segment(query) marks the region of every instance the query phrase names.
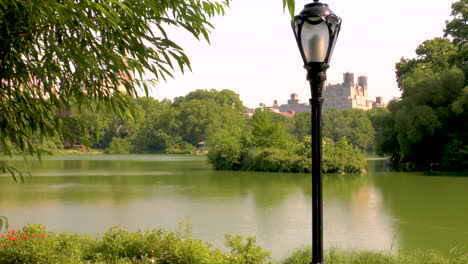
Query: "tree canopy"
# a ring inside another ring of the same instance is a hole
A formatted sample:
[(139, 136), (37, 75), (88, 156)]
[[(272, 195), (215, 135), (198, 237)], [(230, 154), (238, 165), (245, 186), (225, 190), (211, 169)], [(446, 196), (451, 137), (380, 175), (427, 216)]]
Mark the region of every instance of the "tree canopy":
[(417, 57), (410, 59), (402, 58), (400, 62), (396, 63), (396, 74), (398, 83), (402, 93), (401, 99), (392, 101), (388, 106), (389, 112), (378, 114), (375, 119), (377, 126), (377, 150), (381, 153), (391, 155), (395, 164), (410, 163), (418, 169), (428, 169), (430, 164), (437, 164), (439, 169), (460, 171), (468, 170), (468, 114), (468, 100), (467, 33), (468, 0), (461, 0), (452, 4), (452, 12), (453, 20), (446, 22), (445, 37), (439, 37), (425, 41), (416, 48)]
[[(170, 39), (170, 29), (174, 27), (182, 28), (198, 39), (203, 38), (209, 41), (209, 34), (213, 26), (209, 21), (212, 16), (223, 15), (230, 1), (194, 0), (110, 0), (106, 1), (88, 0), (81, 1), (71, 0), (0, 0), (0, 143), (10, 155), (10, 146), (15, 146), (24, 152), (37, 153), (36, 141), (42, 141), (58, 136), (65, 139), (68, 135), (64, 125), (74, 118), (66, 113), (72, 104), (77, 105), (78, 109), (94, 107), (93, 111), (105, 109), (117, 112), (122, 116), (129, 115), (129, 95), (136, 96), (139, 87), (147, 94), (152, 84), (162, 79), (172, 76), (172, 71), (190, 69), (190, 62), (182, 47)], [(74, 120), (78, 126), (85, 127), (78, 120)], [(2, 163), (0, 169), (4, 171), (8, 168)]]

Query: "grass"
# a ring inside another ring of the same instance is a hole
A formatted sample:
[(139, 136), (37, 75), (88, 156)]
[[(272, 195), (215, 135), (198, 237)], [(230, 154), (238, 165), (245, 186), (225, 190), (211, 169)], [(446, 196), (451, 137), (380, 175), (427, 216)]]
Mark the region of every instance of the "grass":
[[(390, 254), (382, 252), (369, 251), (344, 250), (333, 248), (326, 252), (324, 262), (331, 264), (468, 264), (468, 252), (457, 252), (455, 251), (446, 256), (434, 251), (420, 251), (409, 253)], [(311, 248), (303, 248), (295, 251), (288, 257), (281, 262), (281, 264), (303, 264), (310, 263), (311, 257)]]

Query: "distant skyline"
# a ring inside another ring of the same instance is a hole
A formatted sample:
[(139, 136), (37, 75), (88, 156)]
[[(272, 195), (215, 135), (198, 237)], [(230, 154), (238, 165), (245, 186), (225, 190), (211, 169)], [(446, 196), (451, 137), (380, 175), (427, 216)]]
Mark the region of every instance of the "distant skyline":
[[(198, 89), (229, 89), (238, 93), (245, 106), (254, 107), (261, 103), (271, 106), (274, 99), (280, 104), (285, 104), (291, 93), (296, 93), (303, 102), (311, 96), (299, 52), (290, 25), (290, 17), (288, 13), (283, 13), (281, 0), (233, 0), (225, 16), (212, 19), (214, 28), (210, 37), (211, 45), (204, 41), (198, 41), (189, 34), (179, 29), (168, 30), (169, 37), (184, 48), (191, 61), (193, 72), (187, 71), (184, 76), (179, 70), (174, 75), (175, 79), (170, 79), (166, 82), (162, 81), (153, 89), (152, 96), (160, 100), (165, 98), (172, 99)], [(343, 72), (353, 72), (355, 76), (366, 75), (369, 79), (369, 99), (375, 100), (375, 96), (382, 96), (385, 102), (400, 95), (395, 79), (395, 64), (402, 57), (409, 58), (416, 57), (415, 50), (419, 44), (426, 40), (442, 36), (446, 20), (450, 20), (451, 4), (455, 1), (447, 0), (405, 0), (383, 1), (362, 0), (348, 1), (331, 0), (322, 2), (329, 4), (331, 10), (343, 19), (342, 29), (327, 74), (327, 81), (332, 84), (341, 83)], [(304, 5), (314, 1), (298, 0), (296, 4), (296, 14), (302, 10)]]

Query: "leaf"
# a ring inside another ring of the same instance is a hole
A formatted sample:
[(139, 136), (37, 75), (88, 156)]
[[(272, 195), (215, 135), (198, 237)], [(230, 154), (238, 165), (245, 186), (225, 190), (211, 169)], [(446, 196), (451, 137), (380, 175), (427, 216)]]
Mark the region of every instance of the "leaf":
[(4, 216), (0, 216), (0, 232), (3, 229), (8, 230), (10, 225), (9, 226), (9, 222), (8, 219)]

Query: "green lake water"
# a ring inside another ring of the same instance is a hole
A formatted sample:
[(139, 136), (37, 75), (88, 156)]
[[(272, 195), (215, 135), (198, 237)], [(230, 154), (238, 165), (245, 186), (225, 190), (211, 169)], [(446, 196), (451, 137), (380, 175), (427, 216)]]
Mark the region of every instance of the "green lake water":
[[(222, 247), (225, 233), (256, 236), (259, 244), (272, 251), (274, 259), (282, 258), (295, 249), (311, 243), (311, 182), (309, 174), (295, 174), (215, 171), (208, 165), (205, 157), (154, 155), (100, 155), (94, 156), (59, 156), (47, 157), (41, 162), (29, 161), (27, 166), (21, 158), (8, 163), (17, 167), (28, 167), (32, 175), (26, 184), (15, 184), (9, 175), (0, 176), (0, 215), (7, 216), (13, 227), (17, 228), (29, 223), (43, 224), (51, 231), (64, 231), (90, 234), (95, 235), (117, 225), (130, 230), (161, 228), (176, 231), (179, 222), (189, 222), (192, 226), (193, 236), (210, 242), (216, 246)], [(363, 176), (324, 175), (324, 231), (325, 249), (332, 246), (351, 249), (366, 249), (390, 252), (435, 249), (447, 255), (454, 248), (468, 252), (468, 177), (437, 177), (414, 173), (402, 173), (386, 172), (383, 161), (369, 161), (368, 174)]]

